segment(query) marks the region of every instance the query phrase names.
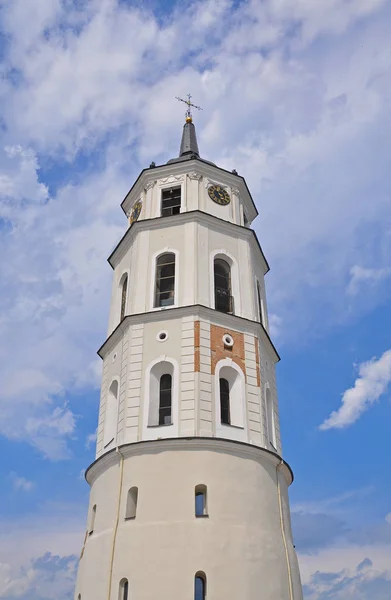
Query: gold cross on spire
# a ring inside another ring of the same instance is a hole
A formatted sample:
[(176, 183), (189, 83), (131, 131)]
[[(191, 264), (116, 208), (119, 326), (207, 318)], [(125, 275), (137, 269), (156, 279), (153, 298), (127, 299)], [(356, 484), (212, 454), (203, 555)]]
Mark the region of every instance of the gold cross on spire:
[(192, 122), (192, 120), (191, 107), (195, 108), (199, 110), (203, 110), (202, 109), (201, 107), (196, 105), (191, 102), (192, 97), (189, 93), (186, 100), (183, 99), (179, 97), (176, 97), (177, 100), (183, 102), (187, 105), (187, 109), (185, 114), (186, 122)]

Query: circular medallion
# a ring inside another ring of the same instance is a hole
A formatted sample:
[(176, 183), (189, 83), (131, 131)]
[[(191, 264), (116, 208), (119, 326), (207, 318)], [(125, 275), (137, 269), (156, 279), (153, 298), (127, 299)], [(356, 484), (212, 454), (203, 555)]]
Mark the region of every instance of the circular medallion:
[(218, 204), (223, 205), (228, 205), (230, 202), (230, 197), (227, 191), (222, 187), (218, 185), (211, 185), (208, 189), (208, 193), (211, 199)]
[(142, 207), (142, 203), (140, 199), (139, 201), (136, 202), (131, 211), (129, 217), (129, 223), (131, 224), (136, 221), (137, 221), (141, 212)]

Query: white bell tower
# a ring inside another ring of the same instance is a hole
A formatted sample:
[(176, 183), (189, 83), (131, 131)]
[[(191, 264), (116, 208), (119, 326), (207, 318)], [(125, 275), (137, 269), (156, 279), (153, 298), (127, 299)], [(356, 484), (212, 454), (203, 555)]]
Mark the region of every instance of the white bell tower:
[(108, 259), (114, 271), (108, 335), (99, 352), (103, 366), (96, 458), (85, 474), (91, 488), (87, 530), (80, 561), (75, 600), (303, 600), (299, 572), (292, 537), (287, 489), (293, 478), (290, 467), (282, 460), (275, 372), (275, 363), (280, 359), (269, 335), (264, 277), (269, 268), (257, 237), (249, 225), (258, 214), (245, 180), (234, 171), (229, 172), (200, 157), (191, 112), (187, 111), (179, 157), (142, 171), (121, 205), (129, 220), (129, 227)]

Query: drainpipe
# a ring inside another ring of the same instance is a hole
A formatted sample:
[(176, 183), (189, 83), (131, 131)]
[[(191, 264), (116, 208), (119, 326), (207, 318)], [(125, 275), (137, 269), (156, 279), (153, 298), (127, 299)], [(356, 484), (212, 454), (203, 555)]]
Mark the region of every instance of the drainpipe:
[(120, 469), (119, 478), (118, 497), (116, 519), (114, 528), (112, 544), (110, 561), (109, 576), (108, 591), (107, 600), (110, 600), (111, 595), (112, 581), (113, 567), (116, 541), (119, 522), (120, 508), (122, 491), (123, 475), (124, 458), (118, 446), (117, 445), (116, 450), (120, 457)]
[(277, 484), (277, 489), (279, 505), (279, 509), (281, 530), (286, 559), (286, 563), (287, 567), (290, 597), (290, 600), (294, 600), (293, 588), (291, 568), (285, 532), (284, 524), (282, 503), (281, 490), (279, 476), (279, 471), (280, 467), (285, 463), (281, 458), (279, 463), (276, 468)]

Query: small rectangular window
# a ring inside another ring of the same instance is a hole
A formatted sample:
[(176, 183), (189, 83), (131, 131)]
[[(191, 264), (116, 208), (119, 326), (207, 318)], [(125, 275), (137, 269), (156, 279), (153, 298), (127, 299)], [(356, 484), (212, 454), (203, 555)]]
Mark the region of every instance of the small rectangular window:
[(219, 382), (220, 386), (220, 400), (221, 422), (222, 424), (231, 425), (230, 412), (230, 394), (229, 383), (225, 378), (220, 378)]
[(159, 425), (168, 425), (172, 424), (171, 418), (171, 414), (172, 408), (171, 409), (172, 399), (172, 376), (169, 374), (163, 374), (160, 379), (160, 386), (159, 409)]
[(207, 507), (207, 491), (206, 486), (202, 485), (198, 485), (195, 489), (195, 517), (204, 517), (208, 516)]
[(179, 187), (177, 188), (173, 188), (167, 189), (162, 191), (162, 203), (161, 216), (166, 217), (178, 214), (180, 213), (181, 201), (181, 188)]

